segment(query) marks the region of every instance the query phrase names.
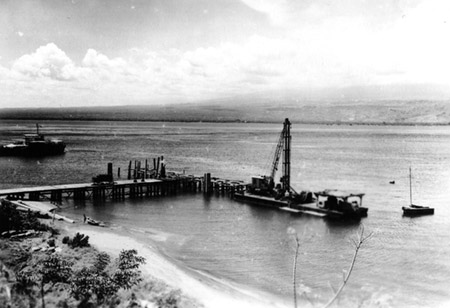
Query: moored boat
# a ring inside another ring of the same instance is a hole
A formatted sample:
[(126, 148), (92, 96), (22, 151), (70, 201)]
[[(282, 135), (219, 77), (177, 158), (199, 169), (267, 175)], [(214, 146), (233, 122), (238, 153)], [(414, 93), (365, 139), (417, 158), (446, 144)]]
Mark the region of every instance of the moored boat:
[(425, 215), (433, 215), (434, 213), (434, 208), (426, 206), (422, 206), (413, 204), (412, 199), (412, 185), (411, 172), (411, 168), (409, 168), (409, 173), (410, 193), (410, 205), (408, 206), (404, 206), (402, 207), (403, 215), (411, 217)]
[(404, 217), (405, 216), (412, 216), (429, 215), (433, 215), (434, 213), (434, 208), (433, 208), (426, 206), (422, 206), (411, 204), (410, 206), (406, 206), (402, 207)]
[(1, 146), (0, 147), (0, 156), (27, 156), (36, 157), (41, 156), (60, 155), (65, 153), (65, 149), (66, 145), (62, 140), (54, 139), (46, 139), (44, 135), (39, 132), (39, 126), (40, 125), (36, 124), (37, 130), (36, 134), (25, 134), (23, 140), (17, 140), (11, 143)]

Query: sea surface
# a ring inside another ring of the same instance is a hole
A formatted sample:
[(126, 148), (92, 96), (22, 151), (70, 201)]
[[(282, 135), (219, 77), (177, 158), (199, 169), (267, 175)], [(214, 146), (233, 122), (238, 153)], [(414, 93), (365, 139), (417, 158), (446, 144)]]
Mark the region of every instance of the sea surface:
[[(110, 227), (133, 235), (140, 240), (156, 242), (159, 250), (184, 268), (204, 273), (228, 282), (268, 293), (285, 302), (292, 301), (292, 270), (295, 248), (292, 230), (296, 232), (300, 241), (297, 277), (301, 301), (321, 306), (332, 296), (332, 287), (338, 288), (350, 264), (354, 251), (352, 240), (363, 224), (366, 235), (373, 233), (360, 250), (350, 279), (338, 301), (343, 307), (447, 307), (450, 300), (450, 126), (384, 126), (308, 125), (292, 124), (292, 185), (297, 191), (308, 190), (316, 191), (331, 188), (364, 193), (363, 205), (369, 208), (368, 216), (359, 223), (338, 223), (315, 217), (297, 216), (284, 212), (247, 205), (216, 195), (206, 197), (199, 193), (160, 198), (96, 203), (89, 201), (78, 203), (68, 199), (63, 202), (64, 211), (68, 216), (80, 218), (84, 214), (106, 222)], [(254, 175), (268, 174), (284, 118), (279, 124), (219, 123), (41, 121), (41, 131), (51, 138), (62, 138), (67, 144), (67, 153), (61, 156), (41, 158), (22, 158), (0, 157), (0, 189), (53, 184), (90, 182), (93, 176), (106, 172), (108, 162), (113, 162), (115, 173), (120, 166), (123, 179), (130, 160), (143, 160), (163, 155), (169, 171), (182, 172), (200, 176), (209, 171), (213, 177), (247, 181)], [(0, 140), (7, 142), (35, 129), (33, 121), (1, 121), (0, 125)], [(414, 203), (435, 207), (435, 215), (412, 218), (403, 217), (401, 207), (410, 203), (409, 170), (410, 166), (412, 170), (412, 198)]]

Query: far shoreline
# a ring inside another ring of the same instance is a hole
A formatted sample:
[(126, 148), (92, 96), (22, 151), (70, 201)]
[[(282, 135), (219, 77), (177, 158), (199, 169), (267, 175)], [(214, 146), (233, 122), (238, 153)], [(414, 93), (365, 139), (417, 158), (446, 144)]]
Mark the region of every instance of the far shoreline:
[[(142, 123), (146, 122), (151, 123), (196, 123), (200, 124), (203, 123), (210, 124), (221, 123), (228, 124), (232, 123), (241, 124), (277, 124), (281, 123), (280, 121), (270, 120), (271, 121), (259, 120), (242, 120), (238, 119), (236, 120), (232, 119), (228, 120), (214, 120), (194, 119), (190, 120), (182, 119), (147, 119), (125, 118), (83, 118), (79, 117), (73, 118), (37, 117), (14, 117), (2, 116), (0, 115), (0, 120), (11, 121), (43, 121), (66, 122), (135, 122)], [(340, 121), (298, 121), (290, 119), (291, 124), (306, 125), (331, 126), (386, 126), (409, 127), (437, 127), (450, 126), (450, 122), (446, 123), (442, 123), (422, 122), (424, 123), (406, 122), (402, 123), (396, 122), (362, 122)]]

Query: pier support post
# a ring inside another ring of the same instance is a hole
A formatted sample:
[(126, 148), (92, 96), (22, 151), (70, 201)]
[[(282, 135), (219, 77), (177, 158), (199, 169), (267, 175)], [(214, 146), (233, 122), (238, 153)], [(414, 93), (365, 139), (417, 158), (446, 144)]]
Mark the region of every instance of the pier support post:
[(113, 164), (111, 161), (109, 164), (108, 162), (107, 169), (107, 173), (109, 177), (111, 180), (112, 182), (113, 180)]
[(51, 192), (51, 201), (57, 202), (61, 202), (62, 200), (62, 191), (60, 190), (55, 190)]
[(203, 179), (204, 186), (204, 190), (203, 188), (204, 193), (209, 194), (211, 191), (211, 175), (210, 173), (206, 173), (205, 175), (204, 173), (204, 181)]

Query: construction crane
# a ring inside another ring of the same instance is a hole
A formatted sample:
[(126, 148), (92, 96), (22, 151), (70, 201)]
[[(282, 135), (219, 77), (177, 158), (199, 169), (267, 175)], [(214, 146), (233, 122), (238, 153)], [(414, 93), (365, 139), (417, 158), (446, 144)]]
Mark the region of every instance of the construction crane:
[[(277, 195), (283, 195), (287, 192), (291, 192), (293, 190), (290, 186), (290, 168), (291, 146), (291, 137), (290, 130), (291, 124), (288, 118), (286, 118), (283, 124), (283, 128), (279, 137), (275, 151), (269, 176), (260, 176), (252, 177), (251, 191), (257, 194), (270, 196)], [(280, 179), (280, 185), (275, 186), (275, 176), (278, 168), (282, 150), (283, 152), (282, 175)]]

